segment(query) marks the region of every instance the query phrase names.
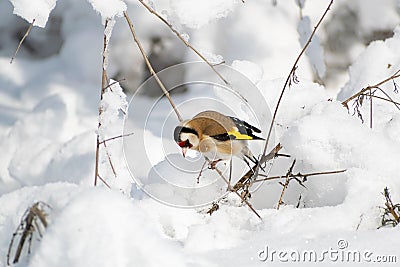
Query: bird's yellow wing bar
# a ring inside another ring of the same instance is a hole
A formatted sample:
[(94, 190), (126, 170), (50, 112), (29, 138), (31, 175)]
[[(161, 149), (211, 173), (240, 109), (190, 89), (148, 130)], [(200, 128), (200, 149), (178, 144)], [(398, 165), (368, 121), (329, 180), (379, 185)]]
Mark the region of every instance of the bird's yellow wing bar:
[(253, 137), (246, 134), (243, 134), (237, 131), (233, 130), (226, 133), (231, 136), (234, 136), (236, 140), (252, 140), (253, 138)]

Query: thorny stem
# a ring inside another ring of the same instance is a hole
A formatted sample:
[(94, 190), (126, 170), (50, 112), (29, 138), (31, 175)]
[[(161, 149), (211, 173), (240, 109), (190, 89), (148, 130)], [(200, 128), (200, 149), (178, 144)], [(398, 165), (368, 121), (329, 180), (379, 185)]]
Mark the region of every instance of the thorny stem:
[[(331, 0), (328, 6), (318, 22), (314, 28), (314, 29), (303, 48), (298, 56), (295, 61), (288, 75), (280, 94), (270, 125), (263, 152), (262, 156), (266, 154), (267, 149), (270, 139), (273, 127), (274, 124), (276, 119), (277, 113), (285, 91), (289, 82), (291, 78), (294, 74), (297, 68), (297, 65), (301, 57), (305, 52), (311, 42), (312, 39), (321, 23), (330, 9), (331, 5), (333, 4), (333, 0)], [(257, 165), (255, 174), (258, 174), (258, 172), (261, 162)]]
[[(341, 173), (345, 172), (347, 170), (339, 170), (335, 171), (332, 171), (320, 172), (301, 174), (302, 173), (294, 174), (290, 173), (290, 178), (294, 178), (301, 177), (305, 178), (313, 176), (325, 175)], [(286, 177), (286, 175), (279, 176), (275, 176), (267, 177), (264, 175), (260, 174), (260, 176), (263, 176), (267, 178), (259, 179), (258, 179), (253, 182), (260, 182), (272, 180), (281, 179)]]
[(165, 24), (170, 28), (173, 33), (175, 33), (178, 38), (188, 47), (194, 52), (212, 69), (226, 85), (229, 85), (228, 81), (216, 70), (215, 65), (214, 65), (207, 60), (203, 55), (186, 40), (173, 26), (171, 23), (170, 23), (159, 14), (142, 0), (138, 0), (148, 11), (157, 17)]
[(24, 35), (21, 39), (18, 46), (17, 47), (16, 51), (15, 52), (10, 61), (10, 63), (11, 65), (13, 61), (17, 55), (18, 52), (22, 44), (30, 32), (33, 27), (33, 25), (35, 21), (35, 19), (33, 19)]
[(124, 15), (129, 26), (133, 37), (135, 42), (137, 45), (141, 53), (150, 72), (152, 76), (153, 76), (167, 98), (175, 113), (177, 117), (180, 122), (183, 121), (183, 120), (174, 103), (171, 98), (169, 93), (163, 84), (154, 70), (139, 40), (135, 31), (132, 23), (126, 11), (125, 10)]

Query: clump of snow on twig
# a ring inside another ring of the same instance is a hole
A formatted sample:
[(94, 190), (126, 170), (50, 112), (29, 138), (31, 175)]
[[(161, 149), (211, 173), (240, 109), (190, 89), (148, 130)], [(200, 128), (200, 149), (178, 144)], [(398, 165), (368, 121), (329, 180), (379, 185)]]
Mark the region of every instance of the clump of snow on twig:
[(124, 117), (128, 104), (126, 97), (119, 83), (111, 79), (109, 87), (105, 89), (100, 105), (100, 125), (99, 129), (100, 141), (102, 141), (111, 136), (121, 134), (122, 130), (122, 125)]
[(21, 17), (30, 23), (35, 19), (34, 26), (45, 28), (50, 13), (56, 5), (56, 0), (37, 0), (33, 1), (29, 0), (10, 0), (10, 1), (14, 7), (13, 13)]
[(92, 6), (95, 11), (99, 13), (102, 17), (103, 23), (108, 19), (112, 19), (116, 16), (122, 16), (123, 12), (127, 10), (127, 6), (126, 5), (123, 1), (119, 0), (106, 0), (108, 1), (100, 0), (88, 0), (88, 1)]

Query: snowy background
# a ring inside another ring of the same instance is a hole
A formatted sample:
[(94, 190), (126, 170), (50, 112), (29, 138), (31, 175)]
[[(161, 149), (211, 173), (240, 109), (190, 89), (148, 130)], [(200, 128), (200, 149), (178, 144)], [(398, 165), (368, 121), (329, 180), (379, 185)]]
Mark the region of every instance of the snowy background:
[[(143, 45), (157, 71), (176, 64), (200, 60), (160, 20), (145, 9), (139, 1), (61, 0), (12, 0), (0, 2), (0, 265), (6, 266), (9, 243), (26, 209), (38, 200), (47, 203), (49, 225), (40, 241), (37, 232), (33, 236), (31, 253), (28, 257), (26, 244), (17, 266), (277, 266), (284, 264), (277, 256), (261, 261), (265, 249), (287, 252), (313, 250), (321, 254), (326, 250), (371, 252), (370, 262), (365, 266), (396, 266), (396, 263), (374, 263), (378, 255), (395, 255), (400, 262), (400, 234), (397, 227), (380, 227), (385, 200), (381, 193), (385, 187), (389, 187), (394, 203), (400, 203), (400, 112), (393, 103), (373, 98), (372, 130), (370, 126), (370, 101), (366, 99), (360, 109), (364, 123), (353, 112), (353, 102), (346, 110), (340, 102), (366, 87), (388, 78), (400, 68), (400, 2), (393, 0), (336, 0), (305, 55), (300, 61), (296, 72), (299, 82), (286, 91), (278, 115), (271, 147), (280, 142), (283, 147), (282, 153), (290, 154), (292, 158), (278, 158), (273, 163), (269, 175), (284, 175), (293, 159), (297, 160), (294, 171), (305, 173), (346, 169), (343, 174), (309, 177), (305, 188), (292, 181), (284, 196), (285, 206), (276, 209), (282, 187), (276, 180), (261, 184), (250, 200), (263, 220), (258, 219), (235, 195), (229, 195), (212, 216), (205, 213), (209, 206), (192, 208), (223, 194), (226, 189), (214, 172), (207, 170), (198, 186), (195, 172), (181, 172), (179, 168), (198, 168), (198, 154), (183, 160), (172, 138), (172, 130), (178, 122), (166, 100), (157, 98), (161, 89), (150, 85), (139, 87), (149, 75), (122, 13), (127, 10)], [(196, 68), (189, 64), (174, 68), (174, 75), (164, 75), (166, 84), (190, 83), (171, 94), (185, 119), (207, 108), (213, 108), (247, 120), (263, 129), (264, 137), (270, 122), (270, 115), (287, 75), (309, 34), (330, 2), (326, 0), (289, 1), (187, 0), (159, 0), (149, 3), (213, 63), (224, 61), (245, 84), (239, 91), (255, 98), (246, 105), (231, 93), (210, 85), (191, 85), (199, 76)], [(108, 88), (101, 103), (100, 96), (104, 24), (107, 17), (114, 22), (109, 45), (107, 69), (109, 78), (122, 81)], [(123, 133), (124, 114), (129, 114), (124, 131), (133, 135), (107, 142), (107, 148), (101, 146), (99, 174), (111, 189), (100, 181), (93, 187), (97, 132), (103, 140)], [(380, 86), (395, 102), (400, 102), (395, 85), (400, 78)], [(10, 60), (20, 40), (34, 18), (34, 25), (12, 65)], [(325, 259), (321, 266), (353, 264), (337, 260)], [(236, 160), (234, 170), (236, 180), (246, 166)], [(104, 112), (101, 118), (102, 126), (98, 131), (99, 105)], [(258, 154), (262, 149), (262, 142), (250, 147)], [(210, 71), (204, 79), (215, 79), (215, 74)], [(295, 262), (295, 266), (310, 266), (308, 262)], [(380, 91), (375, 96), (386, 97)], [(180, 167), (170, 168), (170, 162)], [(211, 184), (211, 189), (201, 190)]]

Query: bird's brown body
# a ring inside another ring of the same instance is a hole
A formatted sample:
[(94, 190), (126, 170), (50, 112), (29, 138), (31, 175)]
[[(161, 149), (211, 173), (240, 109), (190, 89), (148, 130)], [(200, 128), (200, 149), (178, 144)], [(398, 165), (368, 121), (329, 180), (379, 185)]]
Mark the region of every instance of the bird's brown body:
[(247, 164), (246, 157), (256, 164), (257, 160), (252, 154), (247, 145), (247, 140), (263, 139), (254, 135), (253, 131), (258, 133), (262, 131), (245, 122), (234, 117), (227, 116), (215, 111), (205, 111), (195, 115), (192, 119), (182, 122), (175, 130), (174, 137), (185, 155), (187, 148), (198, 151), (211, 160), (225, 160), (229, 159), (233, 156), (237, 156), (243, 159)]

